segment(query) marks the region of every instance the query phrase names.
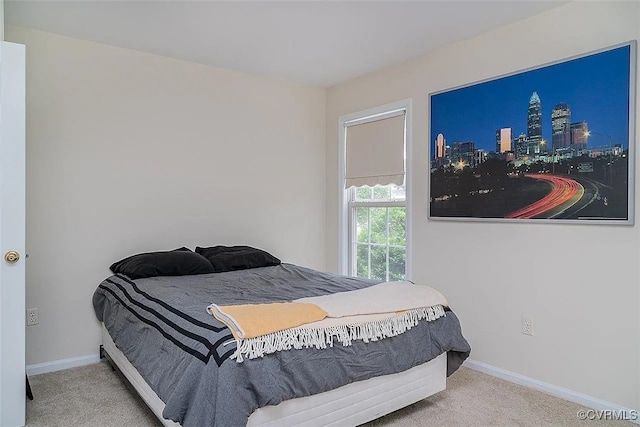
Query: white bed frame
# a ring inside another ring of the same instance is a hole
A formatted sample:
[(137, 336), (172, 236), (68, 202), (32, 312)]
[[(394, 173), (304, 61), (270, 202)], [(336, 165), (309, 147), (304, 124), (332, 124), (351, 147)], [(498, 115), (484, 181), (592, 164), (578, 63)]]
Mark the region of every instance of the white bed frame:
[[(353, 383), (319, 394), (285, 401), (276, 406), (268, 406), (257, 410), (250, 416), (247, 426), (252, 427), (262, 426), (266, 427), (297, 426), (314, 427), (327, 426), (356, 426), (380, 417), (430, 396), (445, 389), (447, 360), (445, 353), (426, 363), (396, 374), (381, 376)], [(115, 344), (103, 324), (103, 347), (110, 359), (121, 371), (152, 411), (165, 426), (179, 426), (179, 424), (163, 418), (162, 413), (165, 405)]]

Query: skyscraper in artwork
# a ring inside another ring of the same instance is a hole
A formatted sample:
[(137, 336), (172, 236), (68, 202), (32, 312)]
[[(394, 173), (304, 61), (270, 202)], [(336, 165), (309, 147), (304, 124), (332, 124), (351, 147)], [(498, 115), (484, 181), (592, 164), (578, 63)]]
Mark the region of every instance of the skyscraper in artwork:
[(571, 147), (577, 155), (578, 152), (587, 148), (588, 138), (588, 126), (586, 121), (570, 123), (571, 137)]
[(558, 103), (552, 111), (552, 144), (553, 150), (569, 147), (571, 143), (571, 134), (570, 130), (571, 114), (569, 106), (564, 103)]
[(513, 151), (512, 142), (513, 142), (512, 135), (512, 128), (502, 128), (497, 130), (496, 131), (496, 152), (501, 154), (509, 151)]
[(524, 158), (529, 154), (528, 149), (528, 143), (527, 136), (523, 133), (522, 133), (514, 140), (515, 146), (516, 156), (519, 160)]
[(527, 124), (527, 137), (530, 148), (530, 152), (538, 153), (545, 150), (542, 146), (542, 114), (541, 101), (539, 95), (534, 90), (529, 102)]
[(436, 141), (436, 158), (440, 159), (445, 157), (445, 151), (446, 141), (442, 133), (439, 133), (437, 137), (435, 143)]

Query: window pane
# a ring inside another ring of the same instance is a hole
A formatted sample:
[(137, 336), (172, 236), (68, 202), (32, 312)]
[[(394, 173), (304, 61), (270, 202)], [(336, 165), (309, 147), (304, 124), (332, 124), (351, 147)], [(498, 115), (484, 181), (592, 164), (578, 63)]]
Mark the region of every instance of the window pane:
[(391, 199), (394, 200), (405, 200), (406, 196), (405, 193), (405, 189), (404, 185), (402, 186), (398, 186), (392, 185), (390, 191), (391, 189)]
[(368, 224), (368, 208), (361, 207), (356, 209), (357, 221), (357, 242), (368, 242), (369, 231)]
[(370, 200), (371, 198), (372, 188), (367, 186), (363, 186), (365, 187), (358, 187), (356, 188), (356, 192), (355, 199), (358, 200)]
[(373, 189), (373, 199), (378, 200), (386, 200), (390, 199), (390, 186), (375, 186)]
[(387, 272), (386, 271), (386, 246), (371, 246), (371, 278), (375, 279), (384, 280), (386, 281)]
[[(352, 250), (349, 271), (358, 277), (373, 278), (379, 280), (404, 280), (405, 276), (406, 254), (406, 207), (402, 206), (390, 207), (373, 207), (358, 205), (358, 200), (351, 205), (353, 223), (351, 223), (350, 235), (354, 239), (350, 243)], [(367, 202), (384, 200), (375, 197), (385, 197), (389, 200), (403, 197), (405, 188), (392, 186), (382, 187), (377, 187), (362, 187), (354, 189), (350, 195), (365, 198)]]
[(387, 235), (387, 208), (370, 208), (370, 225), (371, 243), (385, 244), (386, 246), (388, 240)]
[(361, 187), (357, 187), (351, 197), (355, 197), (355, 201), (385, 200), (405, 200), (405, 190), (404, 185), (398, 186), (393, 184), (386, 186), (379, 186), (371, 187), (365, 186)]
[(400, 280), (405, 280), (406, 248), (399, 248), (389, 247), (389, 281)]
[(405, 212), (406, 212), (404, 207), (396, 207), (394, 208), (389, 208), (389, 244), (391, 245), (406, 246), (406, 227)]
[(369, 246), (365, 245), (358, 244), (356, 252), (357, 252), (356, 257), (357, 277), (369, 278), (368, 260)]

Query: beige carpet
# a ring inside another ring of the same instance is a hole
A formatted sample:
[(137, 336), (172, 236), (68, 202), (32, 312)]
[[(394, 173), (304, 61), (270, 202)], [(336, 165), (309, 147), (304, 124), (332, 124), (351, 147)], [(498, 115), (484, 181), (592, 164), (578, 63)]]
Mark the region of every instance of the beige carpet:
[[(617, 421), (580, 421), (576, 415), (581, 406), (465, 368), (461, 369), (449, 378), (447, 390), (404, 409), (367, 424), (368, 427), (381, 426), (411, 427), (432, 426), (574, 426), (596, 427), (637, 426), (629, 422)], [(112, 371), (106, 362), (83, 367), (30, 377), (35, 400), (27, 402), (27, 426), (66, 427), (95, 426), (104, 427), (157, 426), (161, 425), (140, 399), (132, 392), (117, 373)]]

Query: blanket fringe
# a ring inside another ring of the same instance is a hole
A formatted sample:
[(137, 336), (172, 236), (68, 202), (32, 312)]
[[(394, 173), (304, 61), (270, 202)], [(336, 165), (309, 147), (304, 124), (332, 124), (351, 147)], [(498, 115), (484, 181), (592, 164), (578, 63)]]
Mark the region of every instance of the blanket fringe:
[(354, 340), (361, 340), (365, 342), (374, 341), (402, 334), (418, 324), (420, 320), (431, 321), (446, 316), (443, 305), (437, 305), (410, 310), (388, 318), (370, 322), (355, 324), (348, 324), (323, 328), (311, 328), (297, 327), (253, 338), (239, 340), (236, 352), (230, 357), (240, 363), (247, 359), (253, 359), (279, 351), (294, 349), (311, 348), (322, 349), (333, 346), (335, 341), (345, 346), (350, 346)]

